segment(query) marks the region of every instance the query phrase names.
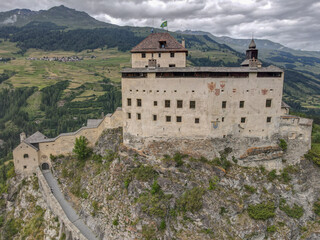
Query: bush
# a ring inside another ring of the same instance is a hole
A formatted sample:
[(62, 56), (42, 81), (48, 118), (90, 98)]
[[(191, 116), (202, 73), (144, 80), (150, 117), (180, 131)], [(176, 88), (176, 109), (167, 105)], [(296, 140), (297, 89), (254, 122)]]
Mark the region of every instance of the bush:
[(275, 169), (269, 172), (267, 177), (269, 181), (272, 181), (276, 179), (277, 177), (276, 170)]
[(267, 232), (270, 233), (274, 233), (277, 229), (275, 225), (272, 225), (267, 227)]
[(249, 205), (248, 208), (248, 213), (250, 217), (256, 220), (265, 220), (271, 218), (273, 218), (275, 215), (275, 206), (273, 202), (264, 202), (266, 203), (262, 203), (254, 205)]
[(284, 151), (288, 150), (287, 149), (287, 144), (285, 140), (283, 139), (279, 139), (279, 147)]
[(281, 179), (282, 179), (284, 183), (288, 183), (291, 179), (291, 178), (287, 169), (286, 168), (282, 171), (281, 175)]
[(209, 186), (208, 190), (215, 190), (219, 181), (219, 177), (218, 176), (214, 176), (212, 180), (211, 178), (209, 181)]
[(161, 190), (161, 188), (156, 179), (153, 183), (152, 187), (151, 185), (151, 190), (150, 191), (152, 195), (153, 195), (160, 192)]
[(166, 229), (166, 224), (165, 220), (162, 220), (160, 224), (159, 229), (162, 230), (162, 231)]
[(204, 195), (205, 191), (204, 189), (197, 187), (193, 188), (193, 189), (185, 191), (180, 197), (177, 201), (176, 205), (178, 210), (184, 212), (190, 211), (191, 213), (198, 211), (202, 208), (202, 196)]
[(141, 209), (142, 211), (150, 216), (153, 216), (163, 218), (166, 216), (168, 200), (171, 197), (168, 195), (164, 195), (162, 191), (159, 191), (161, 192), (152, 195), (152, 194), (148, 192), (141, 194), (137, 200), (137, 202), (141, 204)]
[(320, 216), (320, 199), (318, 199), (318, 201), (314, 203), (313, 207), (313, 211), (314, 211), (316, 215)]
[(253, 194), (254, 193), (258, 190), (255, 188), (255, 187), (247, 185), (244, 185), (245, 190)]
[(87, 146), (89, 142), (88, 141), (86, 137), (82, 136), (78, 137), (80, 138), (76, 138), (74, 147), (73, 151), (75, 154), (77, 159), (81, 161), (83, 161), (87, 159), (91, 154), (92, 153), (92, 149)]
[(320, 154), (314, 149), (310, 149), (312, 150), (309, 150), (307, 154), (304, 155), (304, 156), (307, 160), (311, 161), (316, 164), (316, 165), (320, 167)]
[(119, 221), (117, 217), (116, 219), (114, 219), (112, 224), (115, 226), (118, 226), (119, 225)]
[(144, 181), (149, 181), (150, 179), (154, 179), (157, 175), (157, 173), (153, 168), (152, 166), (146, 165), (148, 166), (140, 165), (141, 166), (133, 170), (134, 175), (137, 180)]
[(298, 219), (302, 217), (304, 212), (304, 208), (296, 204), (291, 208), (290, 206), (286, 204), (286, 200), (284, 199), (280, 199), (279, 208), (281, 210), (285, 212), (289, 217)]

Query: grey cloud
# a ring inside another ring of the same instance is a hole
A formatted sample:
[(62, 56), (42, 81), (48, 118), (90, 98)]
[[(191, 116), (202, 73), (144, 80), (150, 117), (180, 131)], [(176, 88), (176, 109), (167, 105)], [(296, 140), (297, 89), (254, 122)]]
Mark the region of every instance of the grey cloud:
[(68, 7), (74, 8), (78, 10), (86, 12), (100, 20), (122, 25), (146, 26), (155, 25), (157, 28), (163, 20), (168, 20), (169, 30), (187, 30), (185, 29), (207, 31), (219, 36), (225, 35), (236, 38), (249, 38), (253, 32), (255, 37), (269, 39), (293, 48), (300, 48), (310, 50), (320, 50), (320, 34), (318, 30), (320, 26), (320, 4), (318, 0), (244, 0), (134, 0), (120, 0), (116, 1), (106, 0), (92, 0), (88, 1), (76, 0), (14, 0), (0, 3), (0, 11), (5, 11), (16, 8), (29, 8), (35, 10), (44, 9), (63, 4)]

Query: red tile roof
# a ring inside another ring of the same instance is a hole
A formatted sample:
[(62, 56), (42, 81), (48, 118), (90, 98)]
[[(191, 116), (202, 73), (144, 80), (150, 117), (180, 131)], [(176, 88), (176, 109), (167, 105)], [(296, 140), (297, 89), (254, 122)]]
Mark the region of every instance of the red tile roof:
[[(146, 38), (131, 50), (132, 53), (151, 52), (187, 52), (189, 51), (180, 44), (177, 40), (168, 33), (152, 33)], [(165, 40), (166, 44), (165, 48), (160, 48), (160, 42), (164, 42)]]

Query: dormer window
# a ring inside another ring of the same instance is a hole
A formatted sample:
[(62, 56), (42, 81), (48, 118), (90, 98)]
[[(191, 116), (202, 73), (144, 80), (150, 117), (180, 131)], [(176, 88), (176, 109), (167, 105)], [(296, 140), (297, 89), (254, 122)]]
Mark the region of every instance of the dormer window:
[(161, 48), (165, 48), (166, 46), (166, 41), (159, 41), (160, 47)]

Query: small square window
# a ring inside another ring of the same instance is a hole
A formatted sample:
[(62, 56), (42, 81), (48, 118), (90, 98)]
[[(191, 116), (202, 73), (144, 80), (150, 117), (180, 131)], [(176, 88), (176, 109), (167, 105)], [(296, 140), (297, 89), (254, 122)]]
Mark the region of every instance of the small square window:
[(127, 106), (131, 106), (131, 98), (128, 98), (127, 101)]
[(226, 101), (222, 101), (222, 108), (226, 108), (227, 101), (226, 103)]
[(239, 108), (244, 108), (244, 101), (240, 101), (239, 106)]
[(175, 64), (169, 64), (169, 67), (175, 67)]
[(153, 115), (153, 121), (157, 121), (157, 115)]
[(182, 108), (183, 106), (183, 100), (177, 100), (177, 108)]
[(271, 117), (267, 117), (267, 123), (270, 123), (272, 118)]
[(131, 119), (131, 113), (127, 113), (128, 120), (129, 119)]
[(161, 58), (161, 53), (160, 54), (159, 52), (158, 57)]
[(222, 117), (221, 121), (224, 122), (224, 117)]
[(272, 101), (271, 99), (267, 99), (266, 102), (266, 107), (271, 107)]
[(195, 123), (198, 124), (200, 123), (200, 119), (199, 118), (195, 118)]
[(141, 56), (142, 58), (146, 58), (146, 54), (144, 53), (142, 53)]
[(22, 166), (25, 168), (23, 169), (27, 169), (27, 166), (26, 165)]
[(177, 116), (176, 119), (177, 122), (182, 122), (182, 117), (181, 116)]
[(166, 116), (166, 122), (171, 122), (171, 116)]
[(173, 58), (175, 57), (175, 53), (170, 53), (170, 57)]
[(170, 108), (170, 100), (165, 100), (165, 106), (166, 108)]
[(194, 101), (190, 101), (190, 107), (191, 109), (195, 109), (196, 106), (196, 102)]
[(142, 102), (141, 99), (137, 99), (137, 106), (140, 107), (142, 106)]
[(137, 119), (140, 120), (141, 120), (141, 114), (139, 113), (137, 113)]
[(154, 106), (157, 106), (157, 101), (155, 101), (153, 102)]
[(244, 117), (241, 118), (241, 123), (245, 123), (246, 122), (246, 118)]

